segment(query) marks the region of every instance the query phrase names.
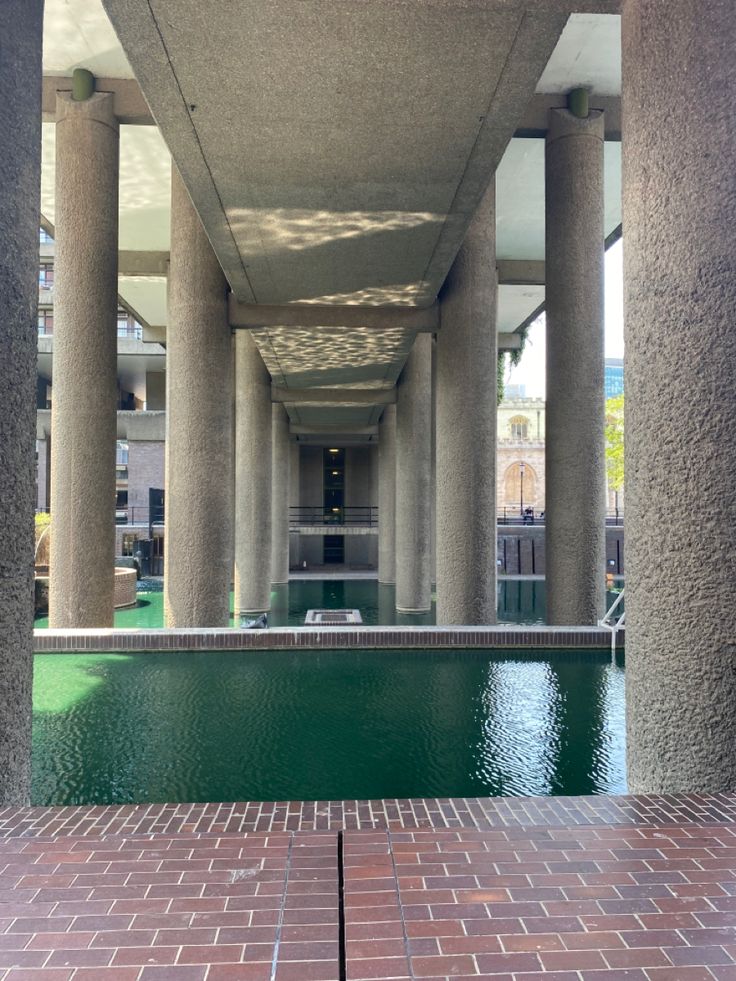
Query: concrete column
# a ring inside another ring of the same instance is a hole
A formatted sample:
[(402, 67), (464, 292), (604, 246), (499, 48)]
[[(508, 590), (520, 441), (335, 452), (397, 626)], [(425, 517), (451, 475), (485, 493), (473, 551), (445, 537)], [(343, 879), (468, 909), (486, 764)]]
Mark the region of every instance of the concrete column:
[(379, 425), (378, 462), (378, 582), (384, 584), (395, 584), (396, 578), (396, 405), (385, 406)]
[(550, 116), (546, 147), (546, 311), (547, 333), (546, 475), (546, 560), (547, 620), (552, 625), (593, 625), (604, 612), (605, 530), (604, 397), (604, 279), (603, 114), (592, 110), (586, 118), (578, 118), (566, 109), (552, 109)]
[(73, 102), (70, 93), (58, 93), (56, 105), (55, 274), (51, 505), (53, 526), (51, 534), (49, 624), (55, 628), (112, 627), (114, 614), (115, 500), (116, 413), (118, 393), (116, 374), (117, 342), (118, 165), (119, 131), (111, 94), (94, 94), (86, 101)]
[(626, 635), (628, 784), (632, 793), (729, 792), (736, 790), (736, 679), (733, 630), (733, 583), (736, 578), (736, 447), (734, 311), (736, 307), (736, 186), (734, 182), (736, 78), (733, 69), (736, 29), (731, 2), (707, 0), (694, 5), (686, 0), (625, 0), (622, 13), (624, 127), (624, 296), (626, 356)]
[(272, 417), (271, 380), (257, 347), (249, 331), (236, 331), (236, 424), (235, 447), (236, 489), (235, 520), (235, 615), (237, 624), (240, 616), (265, 612), (270, 609), (271, 561)]
[(227, 283), (177, 169), (172, 167), (172, 197), (169, 290), (169, 323), (167, 331), (166, 422), (165, 624), (169, 627), (228, 627), (232, 547), (232, 352), (227, 312)]
[(272, 403), (272, 484), (271, 507), (272, 533), (271, 560), (271, 584), (289, 583), (289, 505), (291, 449), (289, 439), (289, 417), (284, 405), (279, 403)]
[(398, 611), (408, 613), (425, 612), (431, 609), (431, 512), (430, 503), (431, 453), (431, 334), (418, 334), (401, 376), (397, 391), (396, 419), (396, 606)]
[(0, 7), (0, 35), (3, 39), (3, 54), (0, 60), (0, 146), (0, 296), (2, 300), (2, 327), (0, 331), (0, 459), (0, 611), (0, 805), (28, 805), (30, 786), (32, 657), (33, 643), (33, 516), (35, 493), (34, 450), (36, 430), (36, 310), (38, 298), (38, 241), (41, 153), (41, 67), (43, 0), (10, 0)]
[(436, 478), (437, 492), (437, 624), (494, 624), (496, 620), (496, 388), (497, 384), (495, 218), (495, 181), (479, 205), (444, 286), (441, 301), (442, 325), (436, 345), (437, 402), (436, 415), (437, 443)]

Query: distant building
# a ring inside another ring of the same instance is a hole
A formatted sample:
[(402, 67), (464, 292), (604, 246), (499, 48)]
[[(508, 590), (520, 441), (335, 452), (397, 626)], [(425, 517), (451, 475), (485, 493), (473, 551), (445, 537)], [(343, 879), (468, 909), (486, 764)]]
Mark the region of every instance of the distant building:
[(611, 358), (605, 358), (605, 365), (604, 386), (606, 399), (623, 394), (624, 390), (624, 376), (623, 359)]

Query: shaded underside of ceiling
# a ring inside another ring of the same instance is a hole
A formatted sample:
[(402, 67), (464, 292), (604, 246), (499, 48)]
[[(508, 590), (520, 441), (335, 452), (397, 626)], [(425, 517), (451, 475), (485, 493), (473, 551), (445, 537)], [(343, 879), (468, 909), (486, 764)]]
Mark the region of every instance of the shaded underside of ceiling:
[[(45, 74), (67, 75), (81, 65), (101, 76), (138, 79), (158, 125), (121, 127), (121, 250), (168, 248), (170, 152), (177, 163), (234, 292), (244, 302), (427, 306), (437, 296), (475, 208), (497, 169), (497, 254), (500, 259), (544, 259), (544, 141), (511, 138), (534, 92), (563, 94), (574, 85), (588, 85), (594, 97), (620, 94), (620, 27), (615, 0), (373, 0), (368, 4), (350, 0), (120, 0), (46, 0)], [(288, 388), (334, 387), (387, 388), (394, 386), (415, 336), (412, 331), (273, 328), (253, 333), (275, 383)], [(166, 325), (166, 278), (133, 276), (120, 280), (120, 293), (149, 325)], [(287, 406), (294, 421), (306, 426), (326, 424), (370, 425), (382, 410), (374, 406), (311, 405)], [(545, 299), (542, 285), (501, 285), (498, 293), (498, 329), (514, 331)], [(620, 145), (606, 144), (606, 233), (620, 224)], [(53, 218), (53, 126), (44, 126), (44, 213)]]

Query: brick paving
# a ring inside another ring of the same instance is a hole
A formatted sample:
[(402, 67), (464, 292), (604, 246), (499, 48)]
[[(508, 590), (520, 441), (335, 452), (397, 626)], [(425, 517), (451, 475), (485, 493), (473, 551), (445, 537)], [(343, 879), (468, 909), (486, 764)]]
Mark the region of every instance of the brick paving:
[(736, 795), (717, 796), (542, 798), (203, 805), (3, 809), (0, 814), (0, 980), (97, 981), (377, 981), (381, 979), (553, 981), (736, 981)]

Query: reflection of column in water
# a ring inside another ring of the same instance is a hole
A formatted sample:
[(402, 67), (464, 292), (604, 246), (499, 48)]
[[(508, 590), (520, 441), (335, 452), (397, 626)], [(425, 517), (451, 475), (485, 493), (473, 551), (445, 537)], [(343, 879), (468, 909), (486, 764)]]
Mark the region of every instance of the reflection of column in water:
[[(271, 611), (269, 614), (269, 626), (285, 626), (289, 625), (289, 583), (280, 583), (272, 586), (271, 595)], [(303, 621), (304, 617), (298, 622), (299, 626)]]
[(345, 608), (345, 582), (341, 580), (324, 580), (322, 592), (323, 600), (322, 605), (324, 609), (338, 609)]
[(600, 793), (604, 788), (601, 781), (607, 769), (608, 753), (604, 737), (605, 702), (607, 693), (606, 674), (609, 669), (605, 655), (578, 655), (556, 656), (550, 663), (550, 676), (553, 695), (552, 714), (554, 757), (554, 774), (550, 790), (551, 794), (587, 794)]
[(395, 596), (395, 586), (390, 584), (378, 583), (378, 619), (377, 621), (379, 625), (395, 625), (396, 621)]

